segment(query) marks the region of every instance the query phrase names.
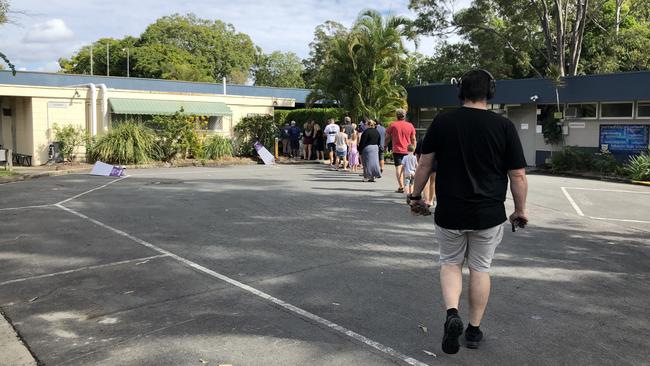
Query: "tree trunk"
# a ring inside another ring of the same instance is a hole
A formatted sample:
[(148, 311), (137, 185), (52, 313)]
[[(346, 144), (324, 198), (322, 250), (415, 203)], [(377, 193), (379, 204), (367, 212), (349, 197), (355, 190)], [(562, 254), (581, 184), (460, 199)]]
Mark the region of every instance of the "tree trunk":
[(552, 65), (554, 58), (554, 52), (553, 39), (550, 27), (550, 17), (548, 7), (545, 0), (540, 1), (542, 6), (540, 11), (540, 7), (536, 5), (538, 1), (534, 0), (531, 0), (531, 4), (536, 10), (541, 23), (544, 36), (546, 44), (546, 53), (545, 55), (548, 63)]
[(623, 3), (624, 0), (616, 0), (616, 17), (615, 30), (617, 37), (618, 35), (620, 30), (621, 16), (621, 10)]
[(563, 10), (562, 4), (562, 0), (554, 0), (555, 5), (554, 9), (556, 20), (556, 48), (557, 46), (556, 55), (556, 63), (559, 69), (560, 76), (563, 77), (565, 76), (565, 33), (564, 35), (566, 14)]
[(569, 75), (577, 75), (579, 63), (581, 52), (582, 44), (587, 17), (588, 6), (589, 0), (576, 0), (576, 16), (573, 27), (570, 47), (571, 53), (571, 57), (568, 71)]

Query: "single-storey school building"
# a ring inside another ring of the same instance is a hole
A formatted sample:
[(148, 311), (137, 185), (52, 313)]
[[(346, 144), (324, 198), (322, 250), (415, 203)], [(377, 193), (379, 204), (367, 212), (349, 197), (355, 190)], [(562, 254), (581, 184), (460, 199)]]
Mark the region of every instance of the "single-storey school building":
[(53, 124), (66, 125), (70, 124), (84, 128), (93, 136), (101, 135), (110, 129), (112, 125), (126, 118), (137, 118), (143, 116), (173, 114), (182, 108), (186, 113), (210, 117), (206, 133), (218, 133), (229, 137), (233, 132), (233, 128), (243, 116), (259, 114), (273, 114), (274, 108), (292, 108), (304, 105), (310, 91), (305, 89), (262, 87), (216, 83), (200, 83), (150, 79), (29, 72), (18, 72), (15, 76), (9, 71), (0, 71), (0, 149), (13, 149), (15, 154), (31, 157), (21, 161), (40, 166), (48, 161), (48, 149), (54, 138)]
[[(621, 158), (647, 150), (650, 142), (650, 71), (566, 77), (558, 85), (547, 79), (496, 80), (496, 96), (489, 103), (491, 109), (508, 117), (516, 126), (523, 145), (528, 165), (533, 166), (545, 163), (553, 151), (561, 150), (565, 146), (574, 146), (595, 151), (606, 150)], [(447, 109), (461, 106), (457, 94), (457, 86), (450, 84), (431, 84), (407, 88), (410, 117), (421, 137), (433, 120), (436, 114)], [(556, 144), (548, 144), (544, 139), (543, 126), (551, 118), (562, 128), (563, 140)]]

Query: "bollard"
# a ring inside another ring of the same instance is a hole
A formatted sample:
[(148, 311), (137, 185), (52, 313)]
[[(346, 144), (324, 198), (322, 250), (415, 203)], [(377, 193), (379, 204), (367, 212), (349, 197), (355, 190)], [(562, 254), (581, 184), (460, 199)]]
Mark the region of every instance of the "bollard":
[(279, 160), (279, 140), (276, 136), (275, 140), (274, 153), (276, 161), (278, 158)]

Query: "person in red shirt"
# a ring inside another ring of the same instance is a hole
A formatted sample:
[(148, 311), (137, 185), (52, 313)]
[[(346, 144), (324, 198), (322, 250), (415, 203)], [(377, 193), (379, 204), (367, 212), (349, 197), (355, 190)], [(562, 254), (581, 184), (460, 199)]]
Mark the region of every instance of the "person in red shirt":
[(405, 121), (406, 113), (404, 109), (397, 109), (396, 114), (397, 120), (392, 122), (386, 131), (386, 137), (384, 151), (387, 151), (386, 146), (392, 142), (392, 148), (394, 164), (396, 168), (396, 176), (399, 187), (397, 190), (398, 193), (404, 193), (403, 178), (403, 169), (402, 160), (408, 153), (408, 146), (410, 145), (417, 146), (415, 127), (409, 122)]

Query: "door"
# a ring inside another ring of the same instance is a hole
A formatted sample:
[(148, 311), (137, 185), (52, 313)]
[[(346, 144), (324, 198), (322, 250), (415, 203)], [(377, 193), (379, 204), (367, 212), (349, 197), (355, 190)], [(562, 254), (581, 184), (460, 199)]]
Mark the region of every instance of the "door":
[(537, 122), (536, 111), (536, 106), (532, 104), (525, 105), (514, 107), (507, 106), (507, 117), (514, 123), (519, 135), (522, 145), (527, 165), (531, 166), (535, 166), (536, 142), (536, 126)]
[(0, 110), (0, 145), (2, 145), (4, 149), (11, 149), (15, 150), (16, 142), (16, 138), (15, 127), (12, 116), (12, 111), (7, 104), (3, 104)]

